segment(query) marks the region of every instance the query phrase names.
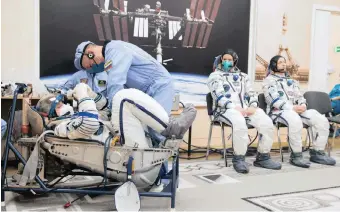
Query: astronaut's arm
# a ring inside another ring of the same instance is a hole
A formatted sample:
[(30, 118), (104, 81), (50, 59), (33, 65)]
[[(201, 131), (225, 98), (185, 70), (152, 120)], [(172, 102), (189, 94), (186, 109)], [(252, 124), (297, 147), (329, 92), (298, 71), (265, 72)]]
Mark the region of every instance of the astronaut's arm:
[(259, 103), (258, 101), (258, 97), (257, 93), (253, 90), (251, 83), (248, 76), (246, 76), (245, 79), (245, 93), (248, 98), (248, 105), (252, 107), (258, 107)]
[(93, 99), (95, 103), (96, 107), (97, 110), (100, 111), (106, 109), (108, 105), (108, 99), (101, 93), (96, 93), (89, 87), (88, 86), (88, 91), (89, 97)]
[(305, 105), (307, 108), (307, 104), (306, 100), (301, 93), (299, 86), (299, 82), (294, 80), (294, 85), (293, 83), (294, 88), (295, 102), (293, 103), (300, 105)]
[(207, 84), (210, 91), (215, 102), (216, 100), (217, 104), (217, 105), (223, 108), (232, 109), (230, 108), (235, 108), (235, 105), (230, 99), (226, 97), (226, 93), (223, 86), (223, 80), (221, 76), (217, 74), (213, 73), (209, 76)]
[(75, 75), (72, 75), (65, 83), (60, 85), (59, 88), (64, 94), (66, 94), (68, 90), (73, 89), (74, 89), (77, 84), (77, 80)]
[(281, 99), (281, 97), (278, 91), (276, 82), (275, 80), (271, 80), (265, 79), (263, 85), (263, 89), (266, 101), (267, 104), (270, 105), (270, 108), (275, 108), (281, 110), (287, 110), (292, 109), (292, 105), (288, 102), (285, 100)]
[(104, 70), (107, 71), (108, 75), (107, 92), (107, 96), (109, 101), (109, 107), (111, 107), (112, 102), (111, 102), (114, 95), (119, 91), (123, 89), (124, 89), (124, 84), (126, 84), (127, 80), (127, 75), (131, 65), (133, 57), (131, 53), (127, 51), (124, 47), (119, 47), (122, 49), (116, 50), (118, 49), (109, 48), (109, 44), (106, 48), (108, 49), (106, 53), (105, 60)]

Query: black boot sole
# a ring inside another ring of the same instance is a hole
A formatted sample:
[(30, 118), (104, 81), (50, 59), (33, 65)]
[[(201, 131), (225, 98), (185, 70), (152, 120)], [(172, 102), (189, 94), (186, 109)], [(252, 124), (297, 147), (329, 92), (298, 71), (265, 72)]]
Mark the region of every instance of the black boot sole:
[(246, 174), (250, 172), (245, 170), (239, 171), (237, 171), (235, 168), (235, 170), (237, 173)]
[(335, 166), (336, 164), (337, 163), (331, 164), (327, 164), (315, 161), (311, 160), (310, 161), (317, 164), (318, 164), (330, 166)]
[(269, 168), (261, 165), (254, 162), (253, 164), (256, 168), (257, 167), (273, 170), (281, 170), (282, 166), (275, 168)]
[(309, 166), (303, 166), (297, 165), (291, 162), (289, 162), (291, 165), (302, 168), (307, 168), (305, 169), (310, 168), (310, 164)]

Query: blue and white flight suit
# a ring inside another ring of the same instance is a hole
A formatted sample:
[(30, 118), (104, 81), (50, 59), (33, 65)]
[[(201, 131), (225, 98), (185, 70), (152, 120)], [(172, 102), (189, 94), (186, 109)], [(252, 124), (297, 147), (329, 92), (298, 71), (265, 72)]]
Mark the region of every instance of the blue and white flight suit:
[[(232, 126), (232, 138), (234, 154), (233, 163), (234, 167), (237, 172), (244, 173), (248, 173), (248, 166), (245, 162), (245, 155), (247, 151), (249, 139), (248, 138), (248, 130), (247, 123), (255, 127), (260, 135), (259, 140), (257, 160), (253, 163), (256, 166), (273, 169), (280, 169), (281, 165), (271, 160), (269, 153), (272, 146), (274, 135), (274, 127), (272, 121), (265, 113), (262, 109), (258, 108), (258, 95), (253, 90), (248, 75), (242, 72), (235, 66), (228, 71), (224, 71), (221, 64), (219, 64), (214, 72), (210, 74), (207, 84), (212, 95), (213, 99), (214, 116), (219, 120), (227, 124)], [(249, 106), (256, 108), (256, 112), (252, 115), (248, 117), (244, 117), (239, 111), (234, 108), (238, 106), (246, 110)], [(215, 59), (220, 61), (220, 56)]]
[(68, 90), (73, 89), (74, 89), (76, 85), (82, 82), (88, 84), (89, 86), (94, 92), (99, 93), (106, 97), (107, 95), (107, 79), (108, 77), (106, 72), (92, 73), (91, 74), (91, 70), (88, 71), (84, 70), (80, 70), (75, 73), (63, 84), (59, 87), (62, 91), (66, 94)]
[(303, 123), (311, 127), (312, 131), (312, 140), (313, 148), (310, 152), (310, 161), (330, 165), (334, 165), (335, 161), (324, 154), (324, 150), (329, 137), (329, 123), (326, 117), (313, 109), (309, 109), (304, 112), (299, 114), (292, 109), (296, 105), (303, 105), (307, 106), (306, 100), (300, 92), (299, 82), (290, 78), (289, 76), (285, 77), (277, 75), (275, 72), (269, 69), (269, 75), (263, 80), (263, 89), (267, 105), (267, 114), (275, 121), (288, 125), (288, 130), (289, 144), (292, 151), (290, 162), (294, 165), (305, 168), (307, 168), (311, 165), (306, 161), (304, 161), (302, 155), (302, 135)]

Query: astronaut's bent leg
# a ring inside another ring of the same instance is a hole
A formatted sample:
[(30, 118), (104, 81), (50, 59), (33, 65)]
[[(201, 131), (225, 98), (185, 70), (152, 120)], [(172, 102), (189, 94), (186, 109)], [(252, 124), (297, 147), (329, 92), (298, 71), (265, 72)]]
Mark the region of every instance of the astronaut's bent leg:
[[(168, 81), (170, 82), (164, 83), (166, 82), (161, 82), (161, 85), (157, 84), (157, 83), (150, 87), (147, 93), (149, 95), (161, 105), (167, 113), (169, 115), (170, 115), (172, 106), (173, 104), (173, 99), (175, 95), (174, 85), (173, 84), (172, 80)], [(157, 144), (167, 139), (165, 137), (151, 128), (150, 129), (150, 126), (148, 130), (150, 135), (156, 143)]]
[(249, 117), (250, 121), (249, 124), (255, 127), (259, 134), (259, 138), (258, 151), (256, 158), (254, 162), (254, 166), (259, 167), (270, 169), (278, 170), (281, 169), (281, 164), (278, 162), (273, 161), (270, 156), (270, 151), (272, 147), (274, 135), (274, 126), (272, 121), (269, 116), (267, 116), (263, 110), (259, 108), (257, 108), (254, 114)]
[(116, 93), (112, 101), (112, 119), (111, 121), (114, 127), (118, 127), (122, 138), (126, 145), (136, 146), (136, 144), (141, 148), (147, 148), (151, 147), (147, 141), (143, 126), (147, 126), (166, 137), (170, 137), (174, 135), (177, 138), (182, 138), (184, 134), (189, 128), (194, 120), (196, 115), (196, 109), (190, 105), (183, 110), (182, 114), (178, 117), (170, 118), (164, 108), (150, 96), (136, 89), (125, 89)]
[(295, 111), (291, 110), (283, 110), (278, 113), (273, 115), (272, 114), (272, 118), (277, 120), (280, 123), (282, 123), (288, 126), (288, 132), (289, 142), (288, 142), (292, 151), (290, 157), (290, 163), (293, 165), (304, 168), (309, 168), (311, 164), (307, 161), (303, 159), (302, 150), (302, 145), (301, 132), (302, 134), (303, 125), (300, 117)]
[(321, 114), (318, 111), (311, 109), (306, 111), (300, 115), (303, 122), (312, 128), (312, 139), (313, 149), (310, 149), (310, 161), (313, 162), (326, 165), (335, 165), (336, 161), (332, 158), (326, 155), (324, 151), (326, 144), (328, 140), (329, 132), (329, 123), (326, 117)]
[(219, 116), (219, 120), (227, 124), (232, 126), (232, 138), (234, 154), (233, 161), (232, 159), (234, 169), (238, 172), (241, 173), (248, 173), (249, 169), (248, 165), (245, 161), (245, 156), (247, 149), (248, 145), (248, 130), (245, 119), (240, 112), (234, 109), (228, 109), (225, 113)]

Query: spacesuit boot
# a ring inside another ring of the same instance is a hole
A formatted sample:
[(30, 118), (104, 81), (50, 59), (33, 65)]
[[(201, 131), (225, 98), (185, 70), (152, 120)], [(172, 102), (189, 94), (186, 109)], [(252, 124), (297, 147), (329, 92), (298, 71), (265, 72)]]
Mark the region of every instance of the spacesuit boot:
[(245, 156), (243, 155), (234, 155), (234, 156), (232, 160), (233, 166), (236, 171), (236, 172), (240, 173), (244, 173), (245, 174), (249, 172), (249, 169), (248, 165), (245, 161)]
[(293, 165), (303, 168), (308, 168), (310, 167), (310, 163), (304, 159), (303, 158), (302, 152), (297, 153), (293, 153), (293, 151), (290, 156), (290, 163)]
[(176, 136), (176, 139), (182, 139), (184, 135), (190, 127), (195, 119), (197, 112), (193, 104), (187, 104), (183, 110), (183, 112), (177, 117), (171, 117), (168, 124), (166, 129), (161, 132), (161, 135), (165, 136), (167, 138), (171, 138), (173, 135)]
[(319, 150), (319, 151), (312, 149), (311, 148), (309, 152), (310, 154), (310, 161), (316, 163), (326, 165), (335, 165), (336, 163), (336, 161), (332, 158), (326, 155), (324, 151)]
[(281, 168), (281, 164), (272, 160), (269, 153), (258, 153), (256, 157), (256, 159), (253, 164), (255, 165), (253, 166), (260, 167), (270, 169), (276, 170), (280, 170)]

